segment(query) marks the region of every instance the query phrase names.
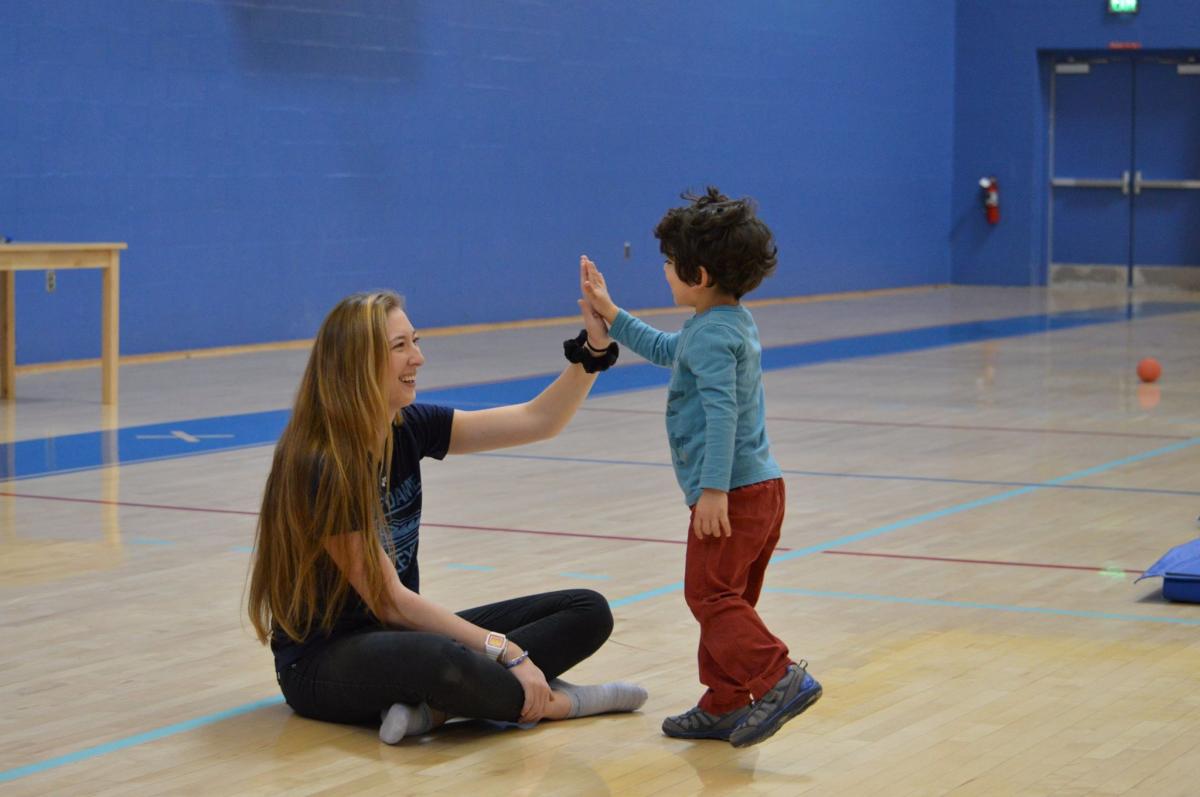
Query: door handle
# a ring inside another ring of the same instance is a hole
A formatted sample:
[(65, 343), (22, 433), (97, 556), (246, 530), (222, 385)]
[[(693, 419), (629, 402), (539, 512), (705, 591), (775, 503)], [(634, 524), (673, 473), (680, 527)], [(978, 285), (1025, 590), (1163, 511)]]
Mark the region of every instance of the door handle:
[(1130, 172), (1126, 170), (1122, 172), (1122, 194), (1126, 196), (1129, 194), (1130, 180)]
[(1200, 190), (1200, 180), (1140, 180), (1139, 188), (1152, 189), (1198, 190)]
[(1142, 188), (1142, 174), (1141, 170), (1136, 170), (1134, 174), (1134, 196), (1140, 195)]
[(1128, 189), (1128, 171), (1121, 180), (1115, 179), (1066, 178), (1052, 178), (1051, 183), (1052, 187), (1093, 188), (1121, 188), (1124, 194)]

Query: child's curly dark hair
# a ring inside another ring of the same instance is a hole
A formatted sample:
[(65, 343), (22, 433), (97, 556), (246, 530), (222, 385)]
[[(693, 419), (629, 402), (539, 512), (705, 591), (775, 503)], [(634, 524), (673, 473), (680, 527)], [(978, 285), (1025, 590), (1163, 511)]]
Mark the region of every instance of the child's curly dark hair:
[(700, 267), (706, 268), (711, 284), (739, 299), (755, 288), (774, 271), (777, 261), (777, 251), (771, 231), (756, 215), (756, 204), (749, 198), (731, 200), (713, 186), (708, 186), (705, 195), (682, 194), (692, 204), (668, 210), (653, 232), (660, 242), (660, 251), (672, 262), (679, 279), (692, 286), (701, 282)]

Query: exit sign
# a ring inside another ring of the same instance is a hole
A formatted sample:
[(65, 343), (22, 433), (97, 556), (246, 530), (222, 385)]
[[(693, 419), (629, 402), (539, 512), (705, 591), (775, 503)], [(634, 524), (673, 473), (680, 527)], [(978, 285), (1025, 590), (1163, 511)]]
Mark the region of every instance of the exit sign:
[(1138, 12), (1138, 0), (1108, 0), (1108, 12), (1115, 14), (1134, 14)]

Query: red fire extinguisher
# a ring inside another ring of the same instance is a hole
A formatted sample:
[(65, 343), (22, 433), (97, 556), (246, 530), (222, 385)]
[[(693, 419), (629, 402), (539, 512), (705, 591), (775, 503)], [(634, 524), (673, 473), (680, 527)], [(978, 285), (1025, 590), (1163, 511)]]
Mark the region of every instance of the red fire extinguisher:
[(998, 182), (997, 178), (993, 176), (980, 178), (981, 194), (987, 222), (992, 225), (998, 224), (1000, 218)]

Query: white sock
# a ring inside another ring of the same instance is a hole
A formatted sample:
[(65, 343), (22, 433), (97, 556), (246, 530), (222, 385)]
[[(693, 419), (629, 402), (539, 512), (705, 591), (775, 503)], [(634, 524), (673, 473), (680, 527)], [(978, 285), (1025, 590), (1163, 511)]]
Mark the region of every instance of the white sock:
[(627, 682), (611, 682), (594, 685), (576, 685), (557, 679), (552, 679), (549, 683), (552, 689), (568, 694), (572, 702), (572, 709), (568, 717), (573, 718), (613, 712), (629, 712), (637, 710), (644, 704), (648, 696), (646, 690), (639, 685)]
[(393, 705), (382, 714), (382, 721), (379, 731), (379, 739), (385, 743), (393, 745), (398, 743), (406, 736), (421, 735), (431, 730), (433, 725), (431, 712), (428, 704), (423, 703), (416, 705), (398, 703)]

